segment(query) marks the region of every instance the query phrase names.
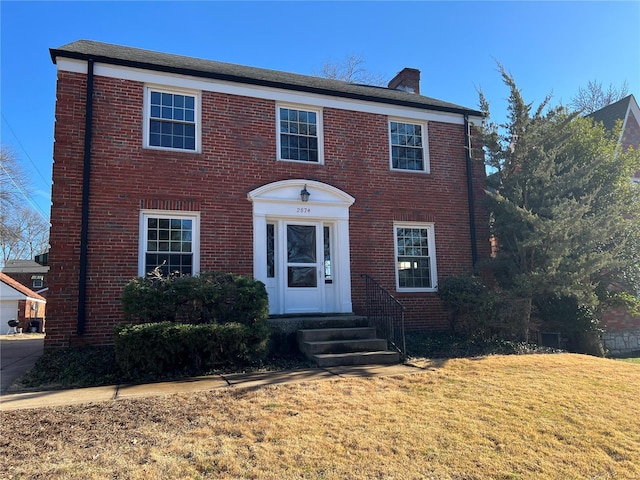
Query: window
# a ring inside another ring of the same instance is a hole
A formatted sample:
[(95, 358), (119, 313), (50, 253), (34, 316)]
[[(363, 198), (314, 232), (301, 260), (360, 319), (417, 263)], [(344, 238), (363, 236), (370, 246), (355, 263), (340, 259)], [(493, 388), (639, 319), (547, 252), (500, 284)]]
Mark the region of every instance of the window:
[(323, 228), (324, 252), (324, 269), (325, 283), (329, 284), (333, 283), (331, 255), (331, 227), (325, 225)]
[(144, 275), (159, 267), (164, 275), (177, 272), (184, 275), (191, 275), (199, 272), (199, 215), (194, 213), (172, 212), (143, 212), (141, 218), (140, 275)]
[(145, 145), (152, 148), (173, 149), (192, 151), (197, 151), (199, 146), (198, 133), (199, 125), (199, 95), (165, 91), (157, 89), (147, 88), (145, 112), (146, 117), (145, 122)]
[(322, 163), (321, 116), (319, 110), (304, 110), (283, 106), (279, 106), (277, 110), (278, 124), (278, 151), (280, 160), (300, 161), (305, 162)]
[(275, 224), (269, 223), (267, 226), (267, 253), (266, 257), (267, 265), (267, 278), (275, 278)]
[(396, 269), (397, 275), (397, 287), (399, 291), (435, 291), (436, 281), (435, 247), (434, 236), (434, 224), (395, 224), (395, 240), (397, 265)]
[(42, 288), (44, 284), (44, 276), (36, 275), (31, 276), (32, 282), (32, 288)]
[(394, 170), (402, 170), (424, 172), (429, 173), (428, 156), (426, 130), (426, 125), (420, 124), (408, 123), (391, 120), (389, 123), (390, 147), (391, 151), (391, 168)]

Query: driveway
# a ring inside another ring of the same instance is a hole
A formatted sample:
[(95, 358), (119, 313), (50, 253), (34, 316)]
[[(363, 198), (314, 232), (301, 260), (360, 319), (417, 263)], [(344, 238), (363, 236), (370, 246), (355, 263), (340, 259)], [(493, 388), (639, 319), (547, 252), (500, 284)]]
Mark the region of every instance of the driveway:
[(43, 353), (44, 335), (36, 334), (19, 334), (17, 335), (0, 335), (0, 395), (5, 394), (11, 385), (21, 376), (33, 367), (37, 360)]

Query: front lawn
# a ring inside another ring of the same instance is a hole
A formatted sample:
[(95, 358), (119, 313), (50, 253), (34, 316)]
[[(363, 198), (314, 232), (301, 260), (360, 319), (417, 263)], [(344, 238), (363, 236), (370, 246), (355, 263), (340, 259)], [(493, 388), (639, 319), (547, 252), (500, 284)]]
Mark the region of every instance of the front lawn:
[(208, 392), (74, 406), (0, 413), (2, 429), (0, 479), (53, 478), (62, 480), (127, 478), (132, 480), (229, 479), (436, 479), (440, 480), (575, 479), (640, 479), (640, 417), (638, 411), (640, 368), (635, 364), (574, 354), (549, 355), (493, 355), (485, 357), (414, 361), (422, 367), (416, 374), (394, 377), (344, 378), (251, 389), (230, 388)]

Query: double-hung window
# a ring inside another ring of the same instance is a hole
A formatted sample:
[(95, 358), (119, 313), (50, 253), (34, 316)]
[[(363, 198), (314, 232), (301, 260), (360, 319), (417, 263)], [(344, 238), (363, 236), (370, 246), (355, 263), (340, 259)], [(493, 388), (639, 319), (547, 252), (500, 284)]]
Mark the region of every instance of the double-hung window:
[(397, 264), (396, 268), (397, 286), (398, 291), (435, 291), (437, 282), (434, 234), (434, 224), (405, 223), (405, 224), (394, 224), (394, 230)]
[(144, 275), (159, 267), (164, 275), (177, 272), (182, 275), (192, 275), (199, 272), (199, 217), (198, 213), (186, 212), (145, 211), (141, 213), (139, 274)]
[(317, 163), (323, 163), (322, 128), (321, 121), (321, 111), (317, 109), (306, 108), (283, 105), (277, 105), (277, 128), (278, 160), (284, 160)]
[(183, 150), (195, 152), (199, 150), (199, 108), (200, 94), (194, 93), (171, 91), (149, 87), (146, 89), (145, 106), (145, 146), (151, 148)]
[(401, 120), (391, 119), (389, 122), (390, 154), (391, 169), (396, 170), (411, 171), (429, 173), (429, 163), (427, 133), (426, 123), (414, 123)]

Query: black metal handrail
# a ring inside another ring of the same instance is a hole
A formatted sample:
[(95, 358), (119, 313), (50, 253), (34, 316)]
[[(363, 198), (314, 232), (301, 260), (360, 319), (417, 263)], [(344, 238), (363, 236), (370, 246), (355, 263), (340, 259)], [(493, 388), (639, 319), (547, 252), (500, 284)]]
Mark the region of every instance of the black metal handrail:
[(399, 352), (403, 360), (406, 359), (406, 348), (404, 318), (404, 313), (405, 307), (390, 293), (368, 274), (360, 274), (365, 280), (366, 314), (368, 318), (369, 326), (375, 327), (378, 335), (386, 339), (392, 347)]

